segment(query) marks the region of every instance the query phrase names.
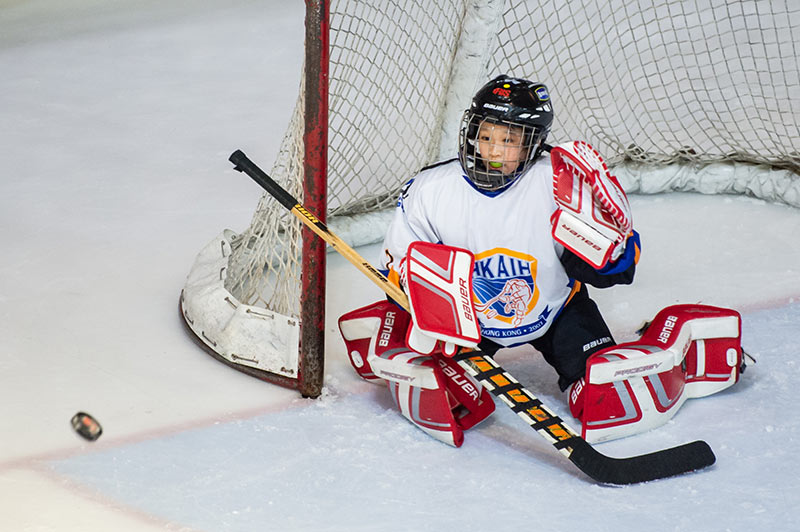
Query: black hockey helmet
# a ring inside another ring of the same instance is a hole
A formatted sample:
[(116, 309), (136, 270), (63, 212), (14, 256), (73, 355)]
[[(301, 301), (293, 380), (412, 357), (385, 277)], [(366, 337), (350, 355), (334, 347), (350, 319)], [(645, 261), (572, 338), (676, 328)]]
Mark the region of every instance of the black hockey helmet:
[[(553, 121), (553, 114), (548, 90), (544, 84), (504, 75), (500, 75), (483, 86), (474, 96), (470, 107), (463, 115), (459, 138), (459, 159), (467, 176), (478, 189), (489, 191), (495, 191), (505, 188), (526, 171), (540, 154)], [(507, 131), (511, 128), (521, 128), (521, 157), (513, 172), (504, 172), (494, 167), (500, 163), (491, 163), (481, 156), (478, 141), (478, 134), (484, 124), (501, 126)]]

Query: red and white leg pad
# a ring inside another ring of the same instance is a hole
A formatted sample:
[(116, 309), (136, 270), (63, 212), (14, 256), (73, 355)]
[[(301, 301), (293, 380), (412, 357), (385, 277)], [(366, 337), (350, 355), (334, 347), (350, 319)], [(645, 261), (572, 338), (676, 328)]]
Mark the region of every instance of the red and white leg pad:
[[(427, 356), (408, 351), (381, 358), (391, 370), (385, 372), (389, 388), (395, 401), (403, 416), (426, 433), (444, 443), (457, 447), (463, 444), (464, 437), (463, 432), (484, 420), (494, 411), (495, 405), (488, 391), (464, 372), (460, 366), (440, 355)], [(407, 374), (412, 374), (413, 378), (407, 380)], [(376, 362), (376, 366), (384, 363)], [(423, 378), (422, 372), (427, 372)]]
[(741, 337), (741, 317), (737, 311), (703, 305), (677, 305), (666, 308), (659, 312), (639, 341), (617, 345), (593, 354), (587, 362), (587, 371), (584, 380), (574, 385), (570, 397), (570, 407), (574, 415), (578, 413), (582, 422), (582, 436), (589, 442), (605, 441), (643, 432), (662, 425), (671, 419), (686, 399), (706, 396), (730, 387), (739, 379), (742, 362)]
[(382, 378), (374, 373), (370, 363), (370, 358), (374, 357), (378, 349), (382, 352), (389, 350), (407, 350), (405, 343), (405, 335), (410, 323), (410, 315), (389, 301), (383, 300), (352, 311), (341, 316), (338, 321), (340, 332), (346, 345), (348, 356), (356, 372), (363, 378), (371, 382), (382, 383)]
[(436, 439), (457, 447), (463, 443), (463, 432), (485, 419), (494, 411), (495, 405), (489, 393), (456, 363), (437, 352), (430, 355), (421, 355), (409, 349), (405, 344), (406, 332), (411, 322), (411, 315), (388, 301), (381, 301), (345, 314), (339, 320), (339, 327), (345, 342), (351, 363), (361, 378), (378, 383), (387, 382), (394, 399), (404, 417)]

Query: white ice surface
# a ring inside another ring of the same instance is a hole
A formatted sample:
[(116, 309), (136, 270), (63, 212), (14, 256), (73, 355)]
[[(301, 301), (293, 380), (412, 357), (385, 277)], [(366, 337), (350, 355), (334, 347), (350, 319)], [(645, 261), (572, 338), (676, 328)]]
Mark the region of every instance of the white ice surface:
[[(177, 308), (178, 293), (197, 251), (224, 227), (243, 230), (257, 201), (260, 189), (230, 167), (226, 157), (237, 147), (268, 167), (274, 158), (298, 90), (302, 35), (302, 2), (230, 1), (0, 0), (0, 412), (0, 530), (133, 530), (520, 530), (797, 531), (800, 420), (797, 404), (800, 304), (800, 211), (745, 197), (678, 194), (631, 197), (644, 249), (635, 285), (593, 292), (619, 342), (632, 338), (637, 325), (663, 307), (676, 302), (700, 302), (738, 308), (744, 315), (743, 346), (759, 360), (735, 387), (713, 397), (689, 401), (669, 424), (650, 433), (596, 446), (613, 457), (638, 454), (696, 439), (709, 441), (719, 462), (708, 471), (638, 486), (611, 488), (593, 484), (501, 404), (492, 419), (468, 433), (464, 447), (454, 450), (422, 434), (400, 418), (384, 389), (360, 382), (350, 368), (334, 325), (338, 314), (380, 298), (378, 291), (339, 257), (330, 255), (326, 387), (322, 399), (312, 401), (227, 368), (201, 351), (185, 334)], [(561, 415), (569, 416), (552, 371), (534, 351), (520, 350), (498, 354), (498, 360)], [(94, 414), (105, 427), (96, 443), (83, 442), (71, 430), (68, 419), (80, 409)], [(369, 245), (358, 250), (374, 261), (378, 248)]]

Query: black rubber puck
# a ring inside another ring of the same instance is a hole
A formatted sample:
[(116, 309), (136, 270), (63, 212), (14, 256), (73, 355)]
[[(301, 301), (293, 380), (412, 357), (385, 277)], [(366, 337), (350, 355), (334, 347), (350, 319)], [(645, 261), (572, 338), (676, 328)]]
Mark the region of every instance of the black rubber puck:
[(102, 433), (102, 428), (98, 422), (90, 415), (84, 412), (78, 412), (72, 417), (71, 422), (72, 426), (76, 432), (84, 438), (90, 441), (93, 441), (99, 438)]

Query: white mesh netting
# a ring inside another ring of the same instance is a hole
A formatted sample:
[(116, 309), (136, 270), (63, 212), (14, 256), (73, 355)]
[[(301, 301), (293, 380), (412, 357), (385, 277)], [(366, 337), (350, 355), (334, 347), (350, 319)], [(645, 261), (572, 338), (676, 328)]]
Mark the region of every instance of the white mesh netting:
[(736, 160), (778, 165), (800, 171), (800, 71), (797, 64), (800, 51), (800, 3), (788, 1), (695, 2), (691, 1), (631, 2), (608, 1), (530, 2), (515, 0), (509, 2), (491, 71), (530, 74), (548, 84), (557, 111), (552, 135), (558, 139), (586, 138), (613, 162), (626, 158), (651, 162)]
[[(758, 0), (731, 2), (584, 0), (558, 1), (490, 0), (334, 0), (331, 12), (330, 114), (329, 125), (329, 216), (356, 215), (392, 206), (399, 186), (425, 165), (456, 154), (457, 120), (475, 89), (499, 72), (545, 82), (550, 88), (556, 117), (549, 143), (582, 138), (596, 147), (612, 165), (625, 160), (653, 163), (687, 161), (695, 165), (721, 161), (764, 163), (787, 170), (794, 185), (800, 168), (800, 3), (790, 0)], [(270, 197), (261, 200), (249, 229), (235, 238), (225, 286), (240, 302), (265, 307), (290, 316), (299, 316), (300, 224)], [(302, 199), (302, 97), (271, 174), (293, 194)]]

